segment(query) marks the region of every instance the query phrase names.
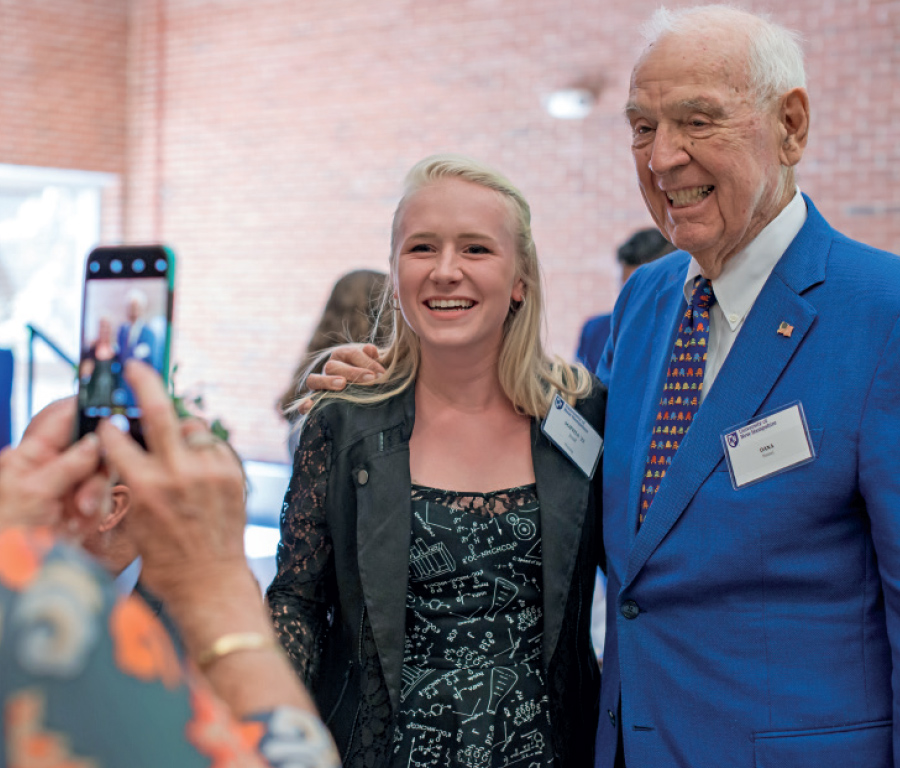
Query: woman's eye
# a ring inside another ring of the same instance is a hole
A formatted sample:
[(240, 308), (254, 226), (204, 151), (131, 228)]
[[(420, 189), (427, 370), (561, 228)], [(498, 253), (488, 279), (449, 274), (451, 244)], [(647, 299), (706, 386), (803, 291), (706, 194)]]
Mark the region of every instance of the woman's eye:
[(465, 250), (466, 253), (475, 254), (488, 254), (491, 252), (486, 246), (473, 244), (468, 246)]
[(429, 252), (432, 248), (427, 244), (422, 243), (411, 246), (409, 249), (409, 252)]

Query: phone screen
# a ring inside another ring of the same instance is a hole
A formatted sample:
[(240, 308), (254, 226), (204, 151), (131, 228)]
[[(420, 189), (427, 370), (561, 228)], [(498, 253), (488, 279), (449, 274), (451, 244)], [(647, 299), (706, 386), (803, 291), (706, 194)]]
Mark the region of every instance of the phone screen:
[(143, 444), (139, 418), (141, 414), (133, 394), (124, 377), (124, 365), (130, 359), (140, 360), (152, 366), (168, 381), (174, 274), (174, 254), (164, 246), (134, 246), (130, 247), (101, 247), (92, 251), (86, 262), (82, 311), (81, 348), (79, 359), (78, 437), (95, 429), (101, 419), (107, 419)]

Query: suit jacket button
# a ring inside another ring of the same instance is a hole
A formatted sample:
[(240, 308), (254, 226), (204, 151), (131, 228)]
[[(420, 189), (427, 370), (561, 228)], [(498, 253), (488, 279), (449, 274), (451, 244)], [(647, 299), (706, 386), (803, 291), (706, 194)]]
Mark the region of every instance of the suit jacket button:
[(627, 600), (621, 607), (621, 614), (628, 620), (634, 619), (640, 614), (640, 609), (636, 602), (632, 600)]
[(357, 481), (359, 485), (363, 485), (367, 484), (369, 476), (367, 471), (364, 469), (360, 469), (357, 475)]
[(608, 710), (608, 715), (612, 726), (615, 727), (616, 723), (616, 719), (615, 714), (612, 710)]

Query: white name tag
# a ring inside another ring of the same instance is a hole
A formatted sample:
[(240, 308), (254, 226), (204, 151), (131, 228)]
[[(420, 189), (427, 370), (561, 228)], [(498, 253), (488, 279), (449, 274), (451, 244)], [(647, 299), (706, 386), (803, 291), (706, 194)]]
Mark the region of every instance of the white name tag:
[(593, 477), (603, 448), (603, 438), (578, 412), (557, 394), (554, 398), (547, 416), (541, 426), (542, 431), (552, 443), (564, 453), (589, 479)]
[(733, 485), (737, 489), (814, 460), (815, 454), (801, 402), (796, 402), (751, 422), (733, 427), (722, 433), (721, 438)]

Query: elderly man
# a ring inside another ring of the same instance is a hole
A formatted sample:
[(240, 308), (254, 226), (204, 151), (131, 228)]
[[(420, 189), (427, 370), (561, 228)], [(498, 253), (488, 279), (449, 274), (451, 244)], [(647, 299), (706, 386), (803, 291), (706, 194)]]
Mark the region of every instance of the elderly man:
[(793, 170), (806, 146), (810, 115), (801, 52), (790, 32), (748, 13), (712, 6), (673, 13), (659, 10), (651, 23), (651, 42), (634, 67), (626, 110), (640, 189), (656, 224), (681, 251), (640, 269), (620, 295), (598, 375), (610, 385), (604, 461), (604, 533), (609, 575), (608, 621), (596, 766), (639, 768), (734, 766), (884, 768), (900, 762), (900, 681), (894, 669), (900, 646), (900, 478), (894, 465), (900, 440), (900, 260), (837, 234), (796, 187)]

